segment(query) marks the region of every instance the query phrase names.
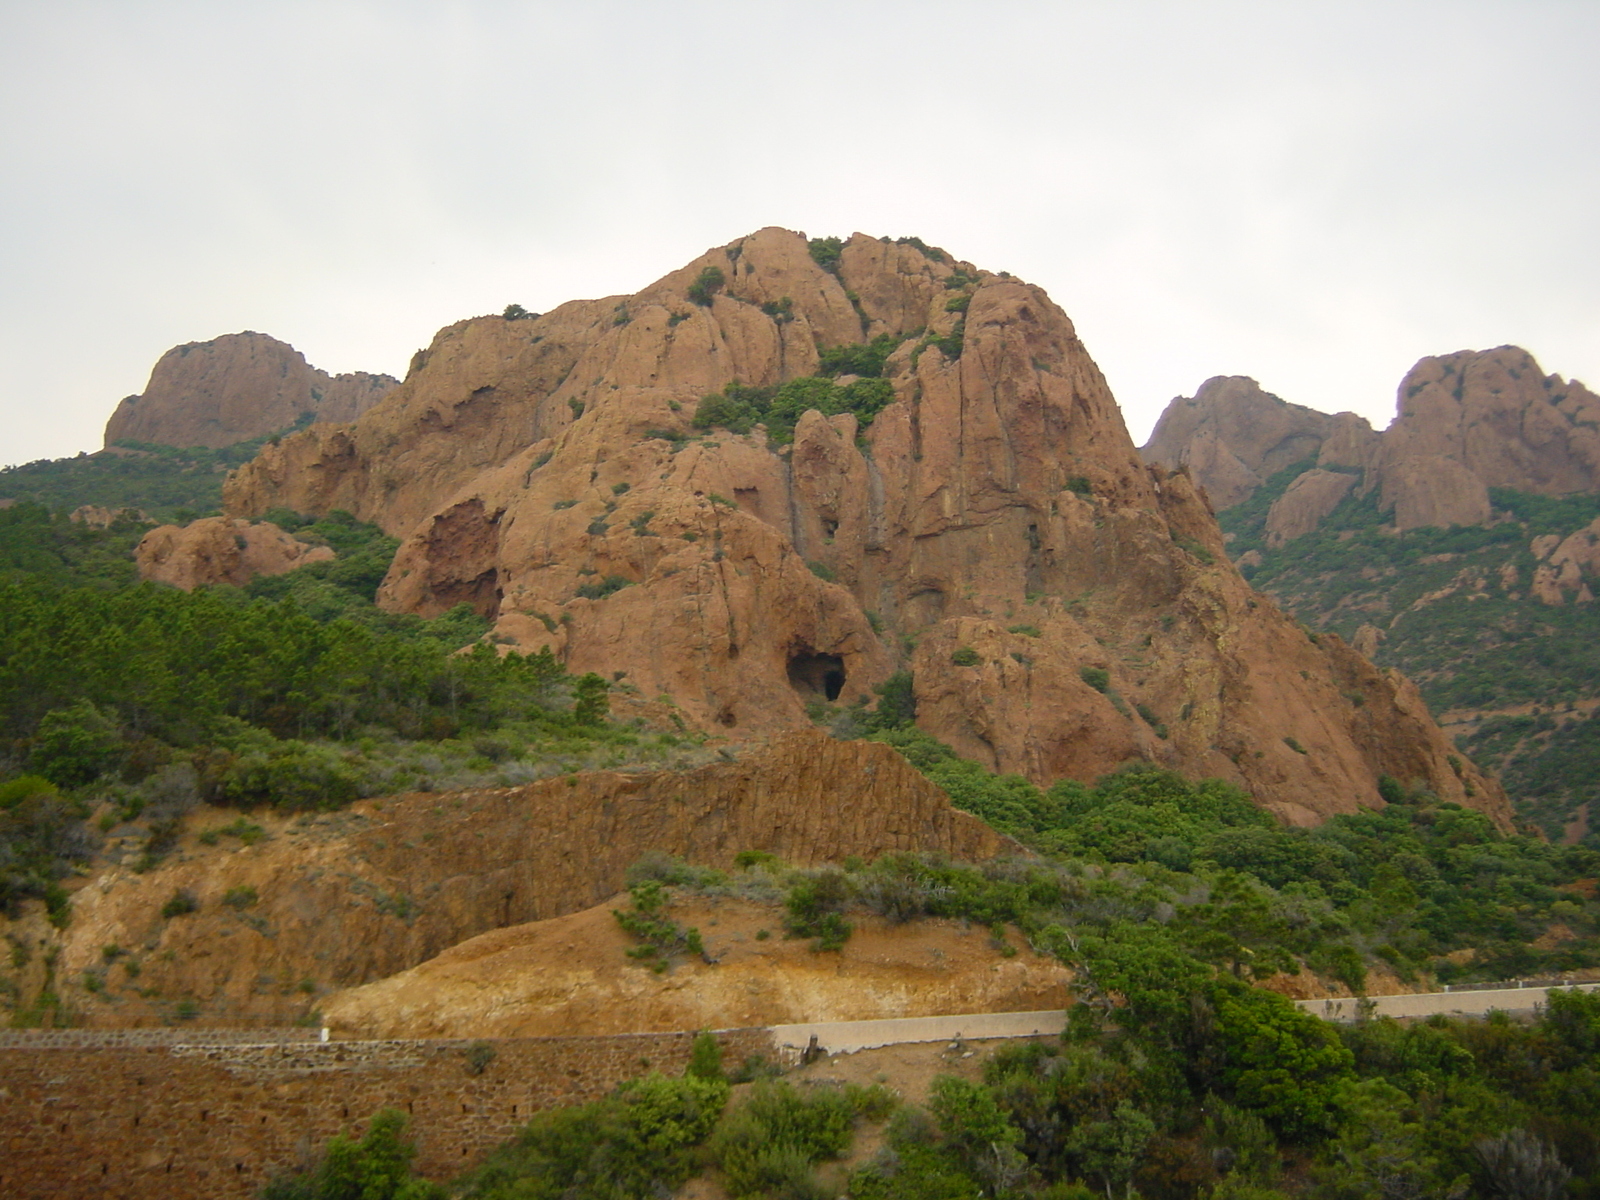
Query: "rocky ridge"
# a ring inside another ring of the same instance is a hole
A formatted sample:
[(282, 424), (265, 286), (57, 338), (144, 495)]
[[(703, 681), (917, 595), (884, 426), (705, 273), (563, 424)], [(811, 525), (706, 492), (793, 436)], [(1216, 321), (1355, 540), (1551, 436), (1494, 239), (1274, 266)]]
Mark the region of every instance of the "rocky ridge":
[(1220, 511), (1242, 502), (1274, 472), (1313, 459), (1319, 470), (1302, 475), (1275, 503), (1267, 523), (1268, 537), (1278, 545), (1315, 528), (1353, 486), (1362, 495), (1377, 491), (1381, 510), (1391, 513), (1395, 529), (1480, 524), (1490, 519), (1489, 488), (1501, 488), (1552, 496), (1600, 490), (1600, 399), (1580, 382), (1545, 374), (1527, 351), (1509, 346), (1486, 351), (1465, 351), (1421, 359), (1400, 384), (1395, 420), (1381, 434), (1352, 412), (1330, 415), (1286, 402), (1241, 377), (1209, 379), (1192, 398), (1177, 398), (1169, 404), (1141, 452), (1147, 461), (1186, 470)]
[(302, 354), (286, 343), (260, 333), (247, 331), (172, 348), (156, 363), (144, 392), (124, 398), (106, 423), (105, 446), (127, 441), (186, 447), (222, 448), (314, 421), (353, 421), (398, 384), (391, 376), (356, 372), (332, 376), (309, 365)]
[[(250, 517), (279, 504), (307, 513), (345, 508), (404, 540), (379, 597), (388, 608), (431, 615), (464, 600), (495, 621), (495, 639), (531, 651), (549, 643), (570, 670), (622, 675), (646, 695), (668, 694), (703, 728), (744, 734), (803, 726), (818, 706), (864, 699), (896, 670), (912, 671), (920, 726), (986, 765), (1046, 782), (1064, 776), (1088, 780), (1135, 756), (1240, 783), (1286, 820), (1303, 823), (1377, 803), (1377, 777), (1390, 773), (1510, 820), (1502, 792), (1471, 768), (1452, 770), (1449, 746), (1406, 681), (1375, 669), (1335, 638), (1312, 639), (1246, 585), (1226, 561), (1215, 519), (1187, 476), (1141, 463), (1107, 387), (1064, 313), (1038, 288), (910, 243), (855, 235), (819, 263), (801, 234), (768, 228), (704, 255), (635, 295), (567, 303), (537, 319), (475, 318), (442, 330), (395, 391), (353, 424), (315, 426), (269, 447), (228, 481), (228, 511)], [(790, 446), (690, 424), (700, 398), (733, 382), (766, 387), (818, 372), (820, 350), (883, 337), (897, 344), (883, 369), (895, 398), (865, 430), (852, 413), (801, 415)]]

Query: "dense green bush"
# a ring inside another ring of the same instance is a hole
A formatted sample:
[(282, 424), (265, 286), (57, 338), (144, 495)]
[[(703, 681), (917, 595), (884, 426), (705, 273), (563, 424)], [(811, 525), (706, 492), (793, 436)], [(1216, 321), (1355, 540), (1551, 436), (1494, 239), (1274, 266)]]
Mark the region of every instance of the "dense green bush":
[(712, 265), (704, 268), (687, 290), (687, 296), (693, 303), (703, 306), (709, 306), (715, 293), (723, 287), (726, 281), (725, 273), (718, 266)]
[(461, 1181), (459, 1195), (470, 1200), (627, 1200), (669, 1193), (689, 1177), (695, 1166), (694, 1151), (714, 1129), (730, 1092), (727, 1082), (690, 1074), (678, 1079), (652, 1075), (622, 1086), (615, 1096), (579, 1107), (540, 1112), (514, 1141), (496, 1150)]
[(887, 359), (904, 339), (892, 334), (885, 333), (877, 336), (871, 342), (842, 345), (823, 349), (819, 356), (819, 374), (830, 377), (846, 374), (877, 378), (881, 376)]
[(796, 378), (776, 387), (752, 387), (731, 383), (722, 392), (703, 397), (693, 419), (694, 426), (704, 429), (718, 427), (740, 434), (748, 433), (758, 424), (765, 425), (769, 441), (777, 446), (792, 442), (795, 424), (806, 411), (814, 409), (826, 416), (849, 412), (856, 416), (860, 428), (865, 429), (882, 409), (894, 400), (893, 388), (888, 381), (863, 377), (841, 387), (825, 376)]
[(837, 237), (811, 238), (808, 243), (810, 258), (825, 270), (837, 274), (842, 252), (843, 240)]
[(728, 1191), (737, 1200), (751, 1196), (778, 1194), (780, 1189), (804, 1188), (814, 1163), (840, 1157), (849, 1146), (856, 1105), (851, 1093), (842, 1087), (818, 1086), (800, 1089), (781, 1081), (756, 1082), (747, 1098), (722, 1121), (707, 1143), (708, 1158), (720, 1168)]
[(416, 1150), (407, 1133), (408, 1117), (395, 1109), (383, 1109), (372, 1117), (367, 1132), (358, 1142), (340, 1133), (324, 1147), (319, 1165), (308, 1173), (282, 1176), (269, 1183), (261, 1192), (262, 1200), (444, 1200), (446, 1189), (412, 1175), (411, 1165)]

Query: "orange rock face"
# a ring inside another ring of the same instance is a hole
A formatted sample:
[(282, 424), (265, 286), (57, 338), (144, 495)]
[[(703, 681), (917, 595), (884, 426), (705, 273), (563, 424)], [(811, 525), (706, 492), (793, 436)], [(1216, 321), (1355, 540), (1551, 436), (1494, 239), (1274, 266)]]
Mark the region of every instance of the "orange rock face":
[(1192, 398), (1176, 397), (1162, 414), (1141, 452), (1145, 460), (1174, 470), (1183, 466), (1219, 511), (1243, 501), (1272, 474), (1307, 458), (1317, 458), (1325, 443), (1338, 436), (1354, 449), (1375, 436), (1365, 421), (1354, 414), (1329, 415), (1285, 401), (1261, 389), (1255, 380), (1244, 377), (1217, 377), (1206, 381)]
[[(434, 614), (465, 600), (496, 621), (495, 636), (531, 651), (549, 643), (572, 671), (620, 672), (645, 695), (668, 694), (705, 728), (761, 732), (805, 725), (808, 705), (857, 702), (899, 668), (914, 671), (919, 725), (991, 767), (1044, 781), (1094, 777), (1135, 756), (1240, 782), (1287, 819), (1304, 822), (1378, 803), (1376, 777), (1392, 773), (1509, 820), (1498, 786), (1447, 766), (1448, 745), (1402, 680), (1382, 675), (1329, 638), (1315, 645), (1227, 566), (1214, 517), (1188, 477), (1141, 464), (1106, 385), (1066, 316), (1038, 287), (858, 233), (831, 272), (813, 262), (802, 235), (769, 228), (705, 255), (633, 296), (569, 303), (534, 321), (479, 318), (444, 329), (395, 392), (352, 425), (314, 427), (266, 449), (227, 484), (230, 512), (349, 510), (404, 539), (379, 599), (393, 609)], [(690, 426), (699, 399), (733, 381), (760, 386), (815, 372), (820, 349), (885, 335), (900, 342), (884, 369), (895, 399), (863, 432), (852, 415), (801, 417), (791, 446)], [(726, 280), (702, 306), (686, 290), (710, 266)], [(1110, 673), (1104, 694), (1082, 680), (1086, 666)]]
[[(1549, 495), (1600, 491), (1600, 399), (1579, 382), (1545, 375), (1530, 354), (1514, 346), (1421, 359), (1400, 385), (1397, 419), (1380, 435), (1354, 414), (1327, 415), (1279, 400), (1246, 379), (1209, 380), (1193, 398), (1172, 401), (1142, 452), (1148, 461), (1187, 468), (1220, 510), (1244, 500), (1271, 472), (1312, 457), (1322, 466), (1353, 468), (1362, 473), (1360, 493), (1379, 489), (1381, 509), (1392, 512), (1396, 529), (1479, 524), (1490, 518), (1489, 488), (1500, 487)], [(1324, 479), (1315, 482), (1316, 495), (1304, 494), (1289, 504), (1279, 524), (1283, 539), (1307, 532), (1332, 508), (1322, 504), (1334, 486)]]
[(123, 399), (106, 425), (105, 446), (124, 441), (219, 448), (273, 433), (305, 421), (352, 421), (398, 384), (392, 377), (361, 372), (333, 376), (310, 366), (294, 347), (266, 335), (248, 331), (172, 348), (157, 362), (144, 393)]
[(202, 585), (227, 584), (240, 587), (259, 575), (279, 575), (311, 563), (331, 560), (336, 556), (329, 547), (304, 544), (272, 523), (217, 517), (194, 521), (186, 526), (165, 525), (149, 531), (135, 548), (135, 561), (141, 579), (169, 584), (186, 591)]

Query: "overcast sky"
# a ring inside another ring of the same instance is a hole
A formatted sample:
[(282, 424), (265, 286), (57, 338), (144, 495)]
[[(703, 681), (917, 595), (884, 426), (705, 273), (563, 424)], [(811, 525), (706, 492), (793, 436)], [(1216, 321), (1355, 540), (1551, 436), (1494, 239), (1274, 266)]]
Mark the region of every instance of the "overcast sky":
[(1600, 4), (1592, 0), (1295, 3), (738, 0), (171, 2), (0, 1), (0, 464), (97, 449), (106, 417), (169, 346), (250, 328), (288, 340), (324, 370), (402, 371), (440, 325), (517, 302), (541, 312), (566, 299), (633, 291), (710, 247), (772, 223), (819, 235), (916, 235), (965, 259), (1042, 284), (1073, 318), (1141, 442), (1166, 401), (1217, 374), (1249, 374), (1285, 399), (1388, 423), (1401, 374), (1421, 355), (1518, 343), (1547, 369), (1600, 386)]

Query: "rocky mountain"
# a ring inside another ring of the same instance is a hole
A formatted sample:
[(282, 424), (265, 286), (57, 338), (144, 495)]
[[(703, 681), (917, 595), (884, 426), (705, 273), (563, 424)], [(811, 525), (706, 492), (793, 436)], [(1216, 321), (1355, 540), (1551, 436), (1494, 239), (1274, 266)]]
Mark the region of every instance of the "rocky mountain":
[(260, 333), (247, 331), (172, 348), (156, 363), (144, 393), (124, 398), (106, 423), (105, 446), (127, 441), (174, 446), (221, 448), (317, 421), (353, 421), (398, 384), (392, 377), (358, 372), (332, 376), (308, 364), (302, 354), (286, 343)]
[(1390, 515), (1395, 529), (1480, 524), (1490, 518), (1489, 489), (1498, 488), (1551, 496), (1600, 491), (1600, 399), (1580, 382), (1545, 374), (1530, 354), (1510, 345), (1482, 352), (1466, 351), (1419, 360), (1400, 384), (1396, 419), (1380, 434), (1354, 413), (1326, 414), (1280, 400), (1246, 377), (1209, 379), (1193, 397), (1171, 401), (1141, 453), (1148, 462), (1186, 469), (1220, 511), (1246, 500), (1270, 475), (1300, 462), (1313, 462), (1318, 469), (1297, 479), (1268, 516), (1267, 531), (1278, 543), (1311, 531), (1351, 489), (1378, 493), (1380, 511)]
[(1286, 403), (1246, 379), (1210, 380), (1192, 398), (1173, 400), (1143, 452), (1150, 461), (1186, 467), (1220, 511), (1230, 552), (1251, 580), (1314, 629), (1340, 633), (1381, 664), (1398, 668), (1419, 682), (1425, 699), (1468, 752), (1501, 770), (1523, 816), (1556, 837), (1585, 837), (1600, 749), (1600, 614), (1591, 603), (1600, 586), (1600, 402), (1582, 383), (1545, 374), (1525, 350), (1506, 348), (1425, 358), (1405, 377), (1394, 422), (1380, 434), (1352, 414), (1327, 415)]
[(773, 227), (712, 250), (634, 295), (570, 302), (538, 318), (479, 317), (442, 329), (396, 390), (351, 424), (318, 424), (267, 447), (227, 483), (230, 515), (348, 510), (404, 540), (379, 596), (386, 608), (432, 615), (465, 601), (493, 621), (496, 642), (533, 651), (548, 643), (572, 672), (594, 671), (674, 700), (701, 727), (745, 736), (795, 728), (862, 702), (902, 671), (910, 674), (919, 726), (990, 768), (1035, 779), (1092, 778), (1133, 757), (1239, 782), (1285, 820), (1302, 824), (1377, 803), (1380, 775), (1413, 782), (1509, 821), (1501, 789), (1456, 756), (1409, 682), (1375, 668), (1336, 637), (1314, 638), (1251, 590), (1229, 564), (1211, 510), (1185, 474), (1141, 463), (1104, 381), (1065, 315), (1038, 287), (958, 261), (913, 239), (815, 239)]

